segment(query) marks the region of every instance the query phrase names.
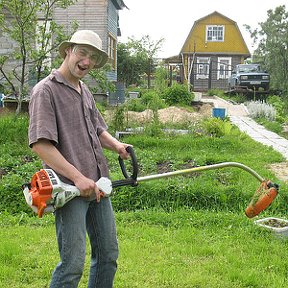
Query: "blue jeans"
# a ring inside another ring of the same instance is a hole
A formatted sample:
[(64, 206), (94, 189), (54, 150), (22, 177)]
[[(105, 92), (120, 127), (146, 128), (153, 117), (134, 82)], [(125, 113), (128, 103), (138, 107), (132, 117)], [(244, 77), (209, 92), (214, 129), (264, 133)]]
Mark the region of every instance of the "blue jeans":
[(111, 202), (109, 198), (102, 198), (99, 204), (95, 200), (90, 202), (80, 197), (76, 197), (61, 208), (56, 210), (55, 215), (57, 240), (61, 260), (56, 267), (53, 273), (50, 288), (72, 288), (77, 287), (83, 273), (86, 253), (86, 230), (90, 239), (91, 251), (91, 261), (88, 288), (109, 288), (113, 287), (113, 281), (117, 268), (118, 246), (115, 221)]

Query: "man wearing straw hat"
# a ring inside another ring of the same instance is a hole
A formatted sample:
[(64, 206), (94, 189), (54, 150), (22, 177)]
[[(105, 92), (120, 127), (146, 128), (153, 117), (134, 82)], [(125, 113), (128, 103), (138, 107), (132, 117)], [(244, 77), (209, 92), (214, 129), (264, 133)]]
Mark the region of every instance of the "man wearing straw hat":
[(59, 47), (59, 53), (64, 60), (58, 70), (53, 71), (50, 75), (38, 83), (32, 90), (29, 111), (30, 115), (29, 132), (29, 144), (33, 151), (42, 159), (44, 168), (50, 168), (54, 170), (63, 182), (75, 185), (80, 190), (81, 196), (75, 198), (62, 207), (55, 211), (56, 231), (60, 256), (60, 260), (53, 273), (50, 288), (77, 287), (82, 275), (85, 261), (86, 237), (86, 231), (90, 239), (91, 251), (91, 261), (88, 287), (108, 288), (113, 286), (113, 280), (117, 268), (118, 248), (114, 215), (109, 197), (100, 199), (100, 191), (95, 183), (99, 178), (108, 176), (108, 165), (101, 148), (107, 148), (119, 154), (122, 159), (127, 159), (129, 155), (126, 150), (128, 145), (117, 140), (107, 132), (107, 126), (95, 105), (94, 99), (88, 88), (81, 80), (91, 69), (100, 68), (107, 62), (108, 55), (102, 50), (102, 42), (98, 34), (89, 30), (81, 30), (74, 33), (70, 41), (62, 42)]

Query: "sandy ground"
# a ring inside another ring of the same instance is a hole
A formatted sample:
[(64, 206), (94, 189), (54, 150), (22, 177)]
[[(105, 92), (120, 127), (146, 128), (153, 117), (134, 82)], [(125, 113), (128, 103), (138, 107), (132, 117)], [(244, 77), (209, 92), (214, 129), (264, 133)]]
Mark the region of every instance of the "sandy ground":
[(284, 182), (288, 182), (288, 162), (282, 162), (280, 163), (275, 163), (268, 166), (268, 168), (272, 170), (275, 174), (278, 179), (284, 181)]
[[(167, 108), (158, 110), (158, 116), (161, 123), (179, 123), (192, 122), (197, 121), (205, 117), (210, 117), (211, 115), (212, 108), (211, 104), (204, 104), (195, 107), (196, 112), (190, 112), (183, 108), (171, 106)], [(148, 109), (142, 112), (138, 112), (128, 111), (128, 117), (129, 121), (136, 121), (140, 123), (144, 123), (151, 120), (153, 117), (153, 111)]]

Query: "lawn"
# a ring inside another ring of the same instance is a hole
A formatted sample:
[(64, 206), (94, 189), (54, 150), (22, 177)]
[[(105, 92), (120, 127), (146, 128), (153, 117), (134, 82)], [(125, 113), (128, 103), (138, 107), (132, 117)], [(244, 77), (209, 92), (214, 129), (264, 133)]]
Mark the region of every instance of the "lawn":
[[(255, 225), (253, 220), (246, 218), (243, 213), (238, 213), (186, 210), (171, 212), (158, 211), (116, 212), (120, 252), (119, 265), (114, 288), (159, 287), (190, 287), (205, 287), (209, 288), (224, 287), (254, 287), (273, 288), (286, 287), (288, 255), (287, 248), (288, 242)], [(0, 274), (0, 287), (43, 288), (48, 286), (50, 276), (58, 260), (58, 254), (54, 233), (53, 218), (50, 214), (39, 220), (15, 217), (1, 217)], [(89, 257), (87, 252), (87, 261), (84, 274), (79, 287), (87, 287)]]
[[(279, 195), (269, 208), (254, 219), (248, 219), (243, 213), (260, 183), (255, 177), (243, 170), (231, 167), (139, 183), (137, 187), (128, 186), (116, 188), (112, 197), (116, 217), (120, 249), (119, 266), (115, 281), (115, 288), (159, 287), (220, 288), (242, 287), (269, 288), (286, 287), (288, 264), (287, 241), (255, 225), (254, 220), (259, 218), (271, 216), (287, 218), (287, 185), (275, 176), (273, 172), (268, 168), (270, 164), (283, 162), (283, 157), (271, 148), (257, 143), (234, 127), (228, 127), (227, 122), (214, 121), (197, 128), (187, 135), (135, 134), (122, 140), (133, 145), (138, 160), (139, 170), (139, 177), (182, 169), (230, 161), (242, 163), (253, 169), (264, 178), (280, 184)], [(17, 118), (0, 118), (0, 172), (0, 227), (0, 287), (39, 288), (48, 287), (52, 271), (59, 260), (54, 229), (54, 220), (51, 214), (38, 219), (27, 206), (22, 195), (21, 185), (28, 182), (35, 171), (41, 167), (39, 161), (27, 146), (27, 117)], [(106, 154), (109, 161), (112, 181), (123, 179), (116, 155), (108, 150)], [(84, 274), (79, 287), (87, 287), (89, 260), (89, 246), (87, 242), (87, 259)]]

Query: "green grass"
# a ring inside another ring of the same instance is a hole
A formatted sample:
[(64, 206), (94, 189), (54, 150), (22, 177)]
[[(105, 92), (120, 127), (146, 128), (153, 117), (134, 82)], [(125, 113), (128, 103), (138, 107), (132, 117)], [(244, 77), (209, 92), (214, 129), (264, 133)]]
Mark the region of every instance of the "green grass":
[[(159, 287), (220, 288), (249, 288), (273, 288), (286, 287), (288, 257), (287, 242), (258, 227), (244, 215), (244, 211), (260, 182), (247, 172), (237, 168), (224, 168), (204, 172), (139, 183), (138, 187), (124, 187), (116, 188), (112, 200), (116, 215), (120, 249), (119, 266), (115, 281), (115, 288)], [(54, 220), (52, 215), (46, 215), (41, 219), (36, 218), (26, 204), (21, 189), (21, 185), (31, 180), (32, 174), (41, 167), (39, 159), (33, 155), (27, 145), (27, 117), (16, 118), (10, 117), (0, 117), (0, 169), (1, 173), (0, 180), (0, 287), (42, 288), (48, 287), (52, 271), (59, 260), (55, 235)], [(226, 130), (225, 134), (212, 137), (203, 127), (199, 126), (188, 135), (167, 136), (163, 135), (134, 135), (123, 139), (124, 142), (133, 144), (139, 166), (139, 177), (198, 166), (230, 161), (243, 163), (253, 169), (262, 176), (280, 184), (280, 194), (272, 204), (261, 216), (287, 217), (287, 186), (267, 168), (269, 164), (283, 161), (283, 157), (271, 148), (255, 142), (236, 128)], [(115, 153), (105, 152), (109, 161), (112, 181), (123, 178)], [(87, 287), (90, 251), (87, 243), (87, 258), (84, 275), (79, 287)], [(128, 168), (130, 161), (124, 161)], [(213, 126), (217, 133), (218, 126)]]
[[(177, 287), (182, 288), (205, 287), (209, 288), (228, 287), (242, 288), (251, 287), (276, 288), (285, 287), (287, 280), (288, 242), (255, 225), (252, 220), (245, 217), (243, 213), (238, 213), (185, 210), (170, 212), (148, 210), (133, 212), (120, 212), (116, 213), (120, 251), (119, 266), (115, 281), (115, 288), (165, 287), (170, 288)], [(0, 287), (12, 287), (31, 288), (48, 287), (52, 271), (59, 260), (54, 232), (53, 217), (48, 215), (41, 219), (27, 219), (25, 215), (21, 220), (14, 217), (1, 217), (0, 274)], [(89, 246), (85, 271), (79, 288), (87, 287), (89, 259)]]

